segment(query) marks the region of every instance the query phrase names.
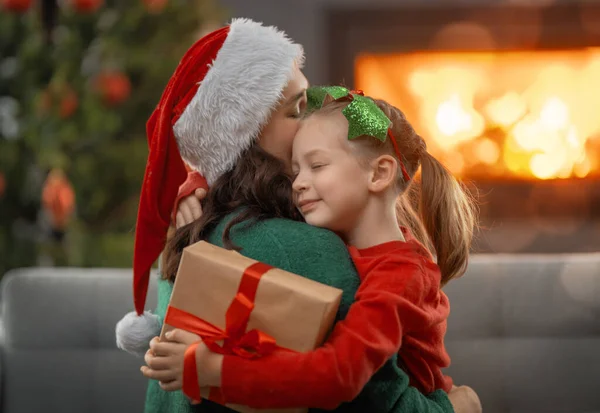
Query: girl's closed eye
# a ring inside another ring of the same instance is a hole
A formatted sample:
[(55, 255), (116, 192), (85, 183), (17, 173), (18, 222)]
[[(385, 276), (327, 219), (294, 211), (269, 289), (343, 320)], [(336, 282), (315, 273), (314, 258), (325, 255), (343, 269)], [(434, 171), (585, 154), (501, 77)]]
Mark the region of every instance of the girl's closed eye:
[(322, 168), (327, 165), (323, 163), (314, 163), (316, 164), (312, 164), (311, 167), (312, 170), (317, 170)]

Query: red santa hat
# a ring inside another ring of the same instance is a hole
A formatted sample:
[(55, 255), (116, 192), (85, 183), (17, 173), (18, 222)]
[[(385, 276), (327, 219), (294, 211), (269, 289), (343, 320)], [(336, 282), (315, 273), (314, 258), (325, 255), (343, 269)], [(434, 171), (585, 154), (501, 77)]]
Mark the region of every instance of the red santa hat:
[(295, 66), (304, 64), (302, 46), (294, 43), (281, 31), (247, 19), (234, 19), (231, 24), (202, 37), (186, 53), (166, 87), (160, 101), (147, 123), (149, 154), (142, 187), (136, 227), (133, 268), (134, 276), (133, 285), (135, 312), (127, 315), (117, 326), (117, 345), (136, 354), (145, 351), (148, 345), (147, 336), (152, 337), (159, 325), (158, 321), (144, 310), (151, 267), (164, 248), (172, 211), (179, 187), (184, 182), (187, 175), (185, 163), (203, 176), (207, 187), (223, 174), (232, 168), (241, 154), (254, 143), (282, 96), (282, 92), (294, 73)]

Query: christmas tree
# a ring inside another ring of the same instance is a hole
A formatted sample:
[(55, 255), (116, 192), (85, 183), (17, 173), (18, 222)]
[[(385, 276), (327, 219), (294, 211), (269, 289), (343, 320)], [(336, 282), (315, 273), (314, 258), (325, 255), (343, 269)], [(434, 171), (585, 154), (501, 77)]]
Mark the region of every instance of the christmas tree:
[(182, 55), (203, 30), (211, 29), (226, 17), (211, 0), (64, 0), (0, 0), (0, 276), (10, 268), (41, 265), (108, 266), (130, 266), (133, 247), (133, 232), (140, 188), (147, 155), (145, 124)]

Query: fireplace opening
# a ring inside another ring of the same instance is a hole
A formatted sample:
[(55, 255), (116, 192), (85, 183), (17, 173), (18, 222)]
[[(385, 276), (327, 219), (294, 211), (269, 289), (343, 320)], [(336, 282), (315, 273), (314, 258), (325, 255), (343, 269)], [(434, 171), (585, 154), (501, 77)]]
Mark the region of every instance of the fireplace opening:
[(498, 52), (425, 52), (378, 54), (360, 54), (355, 61), (355, 86), (386, 100), (402, 109), (416, 129), (426, 138), (430, 152), (440, 159), (457, 176), (480, 181), (491, 179), (517, 180), (556, 179), (597, 177), (600, 172), (600, 48), (587, 48), (579, 50)]
[(552, 2), (537, 6), (522, 6), (506, 3), (491, 5), (451, 5), (441, 2), (427, 5), (417, 4), (388, 9), (330, 10), (327, 18), (329, 83), (364, 90), (367, 95), (387, 100), (399, 107), (427, 142), (429, 151), (440, 160), (460, 179), (475, 190), (480, 208), (481, 230), (477, 237), (475, 250), (479, 252), (566, 253), (600, 251), (600, 88), (600, 3), (578, 2)]

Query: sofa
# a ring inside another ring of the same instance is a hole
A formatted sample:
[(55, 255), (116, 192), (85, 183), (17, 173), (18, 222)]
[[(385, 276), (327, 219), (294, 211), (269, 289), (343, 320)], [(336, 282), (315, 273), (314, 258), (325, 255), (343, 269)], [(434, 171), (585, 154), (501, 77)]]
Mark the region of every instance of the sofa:
[[(446, 343), (453, 362), (448, 371), (457, 384), (468, 384), (479, 393), (485, 413), (585, 413), (600, 412), (600, 254), (575, 255), (477, 255), (472, 257), (467, 275), (445, 287), (452, 306)], [(115, 348), (115, 324), (123, 314), (131, 309), (131, 270), (123, 269), (34, 268), (9, 271), (0, 282), (0, 413), (99, 413), (142, 412), (146, 382), (138, 370), (143, 361)], [(149, 294), (149, 308), (155, 305), (156, 289), (153, 281)]]

